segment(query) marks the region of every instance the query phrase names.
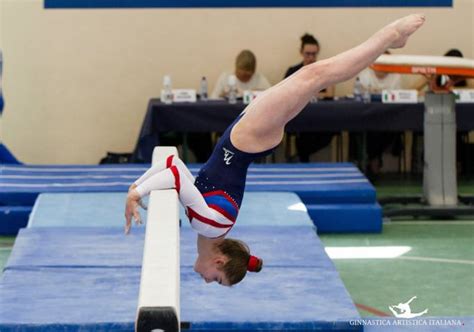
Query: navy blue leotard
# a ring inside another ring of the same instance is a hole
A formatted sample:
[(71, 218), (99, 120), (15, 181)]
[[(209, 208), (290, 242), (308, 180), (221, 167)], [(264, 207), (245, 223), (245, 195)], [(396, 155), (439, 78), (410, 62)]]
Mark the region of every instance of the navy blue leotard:
[[(209, 204), (211, 200), (232, 200), (231, 204), (234, 203), (240, 208), (244, 194), (247, 171), (250, 164), (257, 159), (266, 156), (274, 150), (272, 149), (258, 153), (247, 153), (239, 150), (231, 144), (230, 135), (231, 131), (235, 125), (242, 118), (243, 114), (240, 114), (237, 118), (227, 129), (219, 140), (212, 153), (209, 159), (200, 170), (198, 175), (195, 181), (195, 185)], [(218, 195), (219, 198), (213, 197)]]

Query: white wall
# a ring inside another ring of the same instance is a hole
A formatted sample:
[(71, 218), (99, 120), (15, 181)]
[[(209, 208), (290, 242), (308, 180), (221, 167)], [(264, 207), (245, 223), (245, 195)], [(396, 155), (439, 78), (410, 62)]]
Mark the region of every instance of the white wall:
[[(2, 47), (3, 43), (3, 26), (2, 22), (4, 21), (3, 14), (3, 2), (4, 1), (0, 0), (0, 50), (1, 50), (4, 48)], [(2, 122), (2, 117), (0, 114), (0, 144), (2, 141), (3, 136), (2, 134), (3, 132), (2, 127), (3, 129)], [(2, 83), (1, 81), (0, 84)]]
[[(206, 74), (212, 87), (220, 72), (232, 68), (235, 56), (243, 48), (253, 49), (258, 59), (258, 70), (262, 72), (275, 84), (281, 79), (287, 67), (300, 61), (298, 52), (299, 38), (304, 32), (314, 33), (322, 45), (322, 58), (331, 56), (359, 43), (387, 22), (414, 11), (424, 11), (428, 18), (427, 24), (410, 41), (403, 52), (409, 54), (426, 54), (439, 55), (453, 47), (461, 48), (466, 57), (474, 57), (473, 34), (473, 2), (469, 0), (454, 0), (454, 8), (379, 8), (229, 9), (127, 9), (105, 10), (43, 10), (43, 0), (0, 0), (3, 14), (0, 24), (5, 62), (3, 87), (7, 104), (2, 121), (4, 142), (23, 162), (36, 164), (73, 163), (97, 163), (106, 151), (131, 151), (135, 144), (149, 99), (158, 96), (163, 74), (171, 74), (175, 87), (197, 87), (200, 77)], [(349, 94), (352, 84), (348, 82), (337, 86), (337, 95)]]

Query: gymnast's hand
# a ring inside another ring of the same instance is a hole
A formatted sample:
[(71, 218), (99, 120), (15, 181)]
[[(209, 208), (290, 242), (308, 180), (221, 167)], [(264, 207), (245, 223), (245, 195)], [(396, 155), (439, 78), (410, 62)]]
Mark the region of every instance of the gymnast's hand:
[(128, 234), (130, 232), (132, 217), (134, 218), (137, 225), (142, 224), (141, 216), (138, 211), (138, 207), (142, 205), (140, 196), (136, 190), (132, 189), (127, 195), (126, 201), (125, 216), (126, 221), (125, 228), (125, 234)]
[[(146, 205), (143, 201), (141, 198), (138, 202), (139, 206), (145, 210), (147, 210), (147, 206)], [(129, 189), (128, 193), (130, 194), (136, 187), (137, 189), (137, 185), (134, 182), (129, 188)]]

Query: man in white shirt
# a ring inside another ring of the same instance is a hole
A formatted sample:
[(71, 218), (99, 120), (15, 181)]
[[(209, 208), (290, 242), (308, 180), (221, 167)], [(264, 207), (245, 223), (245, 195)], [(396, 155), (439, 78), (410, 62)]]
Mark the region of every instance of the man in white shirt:
[[(401, 141), (399, 133), (383, 132), (367, 132), (367, 154), (369, 162), (368, 167), (369, 175), (378, 175), (383, 164), (382, 159), (383, 153), (391, 147), (391, 153), (394, 155), (399, 155), (401, 151)], [(388, 90), (401, 89), (401, 75), (399, 74), (376, 71), (368, 67), (359, 73), (358, 77), (364, 89), (370, 92), (371, 95), (377, 94), (381, 94), (382, 90), (386, 89)], [(391, 54), (388, 51), (384, 54)]]
[(256, 71), (256, 56), (249, 50), (244, 50), (239, 53), (236, 59), (235, 73), (227, 72), (223, 72), (219, 77), (211, 96), (214, 99), (226, 97), (229, 91), (228, 86), (229, 76), (234, 75), (236, 76), (237, 97), (242, 97), (244, 90), (265, 90), (271, 86), (265, 76), (257, 72)]
[(364, 88), (369, 90), (372, 94), (381, 94), (382, 90), (387, 89), (400, 89), (401, 83), (401, 76), (400, 74), (375, 71), (370, 68), (366, 68), (358, 76), (360, 81)]
[(381, 94), (382, 90), (387, 89), (389, 90), (394, 89), (401, 89), (401, 75), (396, 73), (391, 73), (385, 72), (375, 71), (369, 67), (363, 70), (358, 76), (359, 79), (364, 89), (368, 89), (371, 94)]

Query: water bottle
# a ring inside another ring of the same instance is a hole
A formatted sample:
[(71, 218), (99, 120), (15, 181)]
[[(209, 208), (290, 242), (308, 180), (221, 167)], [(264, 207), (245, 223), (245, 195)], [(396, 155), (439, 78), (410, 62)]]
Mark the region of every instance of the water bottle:
[(207, 80), (205, 76), (204, 75), (201, 79), (200, 86), (200, 97), (201, 101), (207, 101), (208, 99), (208, 85)]
[(228, 97), (228, 102), (231, 104), (235, 104), (237, 101), (237, 89), (236, 85), (237, 83), (237, 79), (235, 75), (230, 75), (228, 78), (228, 90), (229, 88)]
[(161, 92), (161, 101), (166, 104), (171, 104), (173, 100), (172, 85), (171, 78), (169, 75), (165, 75), (163, 78), (163, 88)]
[(253, 98), (253, 92), (250, 90), (244, 90), (243, 93), (243, 103), (246, 105), (250, 104), (252, 102)]
[(361, 102), (363, 99), (362, 93), (363, 89), (362, 83), (360, 81), (359, 77), (357, 77), (353, 87), (353, 90), (354, 100), (357, 101)]
[(369, 85), (367, 89), (363, 89), (363, 102), (366, 103), (370, 103), (371, 101), (371, 85)]

